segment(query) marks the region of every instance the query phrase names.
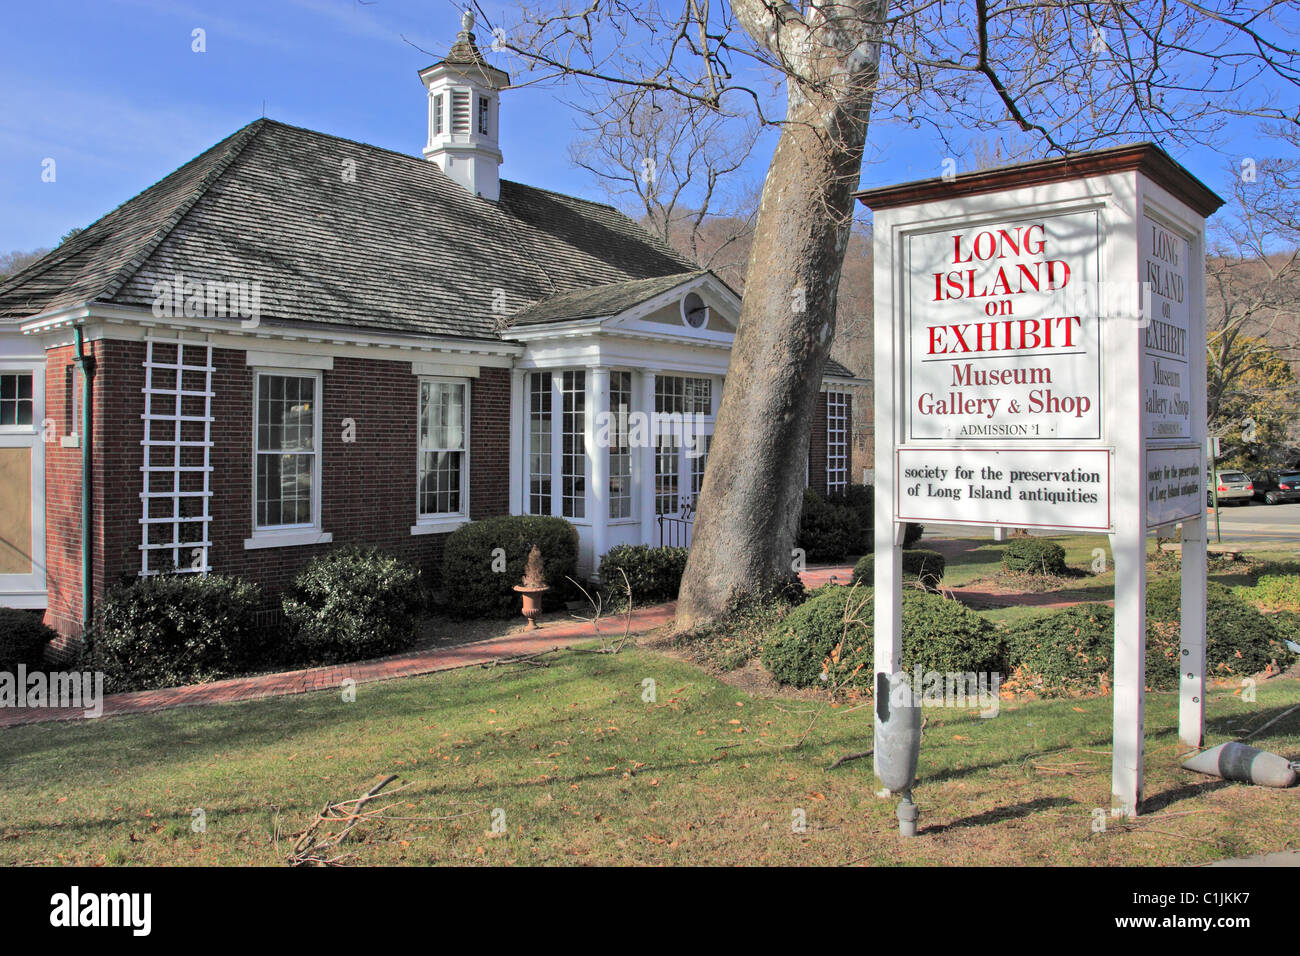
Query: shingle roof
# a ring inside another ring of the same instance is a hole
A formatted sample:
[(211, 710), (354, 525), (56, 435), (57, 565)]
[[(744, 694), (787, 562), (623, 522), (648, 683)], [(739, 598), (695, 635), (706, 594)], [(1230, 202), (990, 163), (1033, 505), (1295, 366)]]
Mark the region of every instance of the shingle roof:
[(840, 363), (832, 359), (828, 358), (826, 361), (823, 372), (823, 377), (850, 378), (848, 379), (856, 378), (853, 372)]
[(410, 333), (495, 338), (502, 319), (545, 298), (616, 283), (672, 276), (684, 281), (697, 268), (614, 208), (503, 180), (496, 204), (471, 195), (424, 159), (262, 119), (238, 131), (0, 285), (0, 315), (27, 316), (89, 300), (147, 307), (154, 303), (153, 284), (179, 273), (194, 281), (259, 281), (262, 322), (337, 325)]
[(518, 327), (609, 316), (617, 314), (705, 274), (698, 272), (618, 282), (553, 296), (544, 299), (515, 316), (512, 325)]

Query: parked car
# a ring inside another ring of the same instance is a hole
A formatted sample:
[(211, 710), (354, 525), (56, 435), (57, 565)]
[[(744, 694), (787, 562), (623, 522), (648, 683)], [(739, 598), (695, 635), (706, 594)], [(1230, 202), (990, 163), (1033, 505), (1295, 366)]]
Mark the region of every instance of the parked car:
[[(1254, 485), (1250, 477), (1245, 472), (1228, 470), (1219, 472), (1218, 476), (1217, 493), (1218, 501), (1224, 505), (1235, 503), (1240, 504), (1248, 504), (1252, 501), (1254, 494)], [(1214, 488), (1207, 488), (1207, 504), (1214, 506)]]
[(1300, 501), (1300, 471), (1277, 471), (1268, 470), (1257, 473), (1253, 478), (1254, 498), (1270, 505), (1286, 502)]

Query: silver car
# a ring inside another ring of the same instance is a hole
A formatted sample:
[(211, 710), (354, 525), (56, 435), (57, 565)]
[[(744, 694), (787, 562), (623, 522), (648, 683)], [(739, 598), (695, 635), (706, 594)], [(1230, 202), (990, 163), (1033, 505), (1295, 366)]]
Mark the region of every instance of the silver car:
[(1214, 501), (1214, 491), (1217, 491), (1218, 500), (1222, 505), (1233, 504), (1248, 504), (1252, 501), (1254, 493), (1254, 486), (1250, 477), (1241, 471), (1228, 470), (1219, 472), (1217, 485), (1210, 488), (1207, 494), (1208, 504), (1213, 505)]

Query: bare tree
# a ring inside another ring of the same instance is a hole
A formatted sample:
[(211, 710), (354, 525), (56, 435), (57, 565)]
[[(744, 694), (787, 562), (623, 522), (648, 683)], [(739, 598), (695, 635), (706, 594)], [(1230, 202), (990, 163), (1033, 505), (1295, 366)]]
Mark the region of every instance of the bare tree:
[(1290, 3), (1283, 0), (1036, 0), (714, 0), (550, 0), (551, 7), (526, 9), (498, 35), (497, 47), (513, 53), (531, 82), (576, 78), (596, 83), (627, 114), (651, 98), (673, 94), (694, 114), (748, 113), (781, 131), (767, 173), (748, 262), (744, 301), (679, 601), (677, 626), (686, 630), (723, 618), (738, 599), (779, 588), (792, 577), (790, 554), (797, 526), (812, 415), (833, 334), (840, 275), (851, 234), (854, 199), (871, 116), (932, 127), (941, 140), (1008, 131), (1038, 152), (1087, 148), (1138, 135), (1208, 142), (1221, 133), (1229, 114), (1261, 116), (1296, 127), (1285, 107), (1300, 86), (1300, 58)]
[(638, 218), (650, 230), (706, 269), (725, 258), (732, 245), (750, 237), (757, 205), (732, 179), (748, 158), (757, 136), (757, 126), (722, 114), (693, 112), (674, 95), (642, 100), (618, 100), (579, 106), (582, 136), (570, 146), (571, 161), (593, 175), (614, 201)]

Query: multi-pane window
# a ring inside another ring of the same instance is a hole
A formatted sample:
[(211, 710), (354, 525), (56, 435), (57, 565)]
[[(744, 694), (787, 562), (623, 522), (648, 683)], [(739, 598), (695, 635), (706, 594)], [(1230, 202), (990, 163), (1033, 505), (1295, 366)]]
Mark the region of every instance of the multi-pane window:
[(319, 463), (316, 436), (318, 379), (313, 375), (258, 373), (257, 380), (256, 438), (256, 528), (311, 526), (316, 522), (314, 505)]
[(561, 427), (561, 476), (562, 517), (574, 518), (585, 517), (586, 473), (585, 425), (585, 371), (566, 371), (562, 374), (561, 391), (562, 404)]
[(33, 375), (29, 372), (0, 374), (0, 425), (31, 425), (33, 418)]
[(478, 103), (477, 126), (479, 134), (488, 135), (489, 100), (488, 97), (484, 96), (478, 96)]
[(614, 519), (631, 517), (632, 511), (632, 457), (627, 424), (632, 402), (632, 377), (630, 372), (616, 371), (610, 373), (609, 400), (609, 409), (611, 420), (609, 456), (609, 518)]
[(467, 385), (463, 382), (421, 381), (420, 387), (419, 454), (419, 516), (463, 514), (464, 500), (467, 405)]
[(827, 392), (827, 492), (832, 494), (844, 491), (848, 483), (848, 437), (849, 433), (848, 412), (848, 394), (841, 392)]
[(708, 435), (698, 435), (693, 438), (694, 444), (690, 453), (696, 456), (689, 459), (691, 464), (691, 482), (692, 504), (698, 502), (700, 492), (706, 467), (708, 453), (712, 437)]
[(432, 103), (433, 121), (432, 125), (435, 134), (442, 134), (444, 130), (443, 101), (443, 96), (439, 94), (432, 97)]
[(655, 376), (655, 411), (662, 413), (676, 413), (710, 415), (712, 411), (712, 381), (706, 378), (698, 378), (674, 376)]
[(529, 513), (543, 515), (551, 514), (552, 472), (552, 374), (548, 372), (534, 372), (529, 375)]
[(678, 494), (679, 486), (679, 452), (680, 444), (676, 435), (665, 432), (659, 434), (656, 439), (655, 470), (655, 498), (657, 515), (669, 515), (677, 513), (679, 506)]

